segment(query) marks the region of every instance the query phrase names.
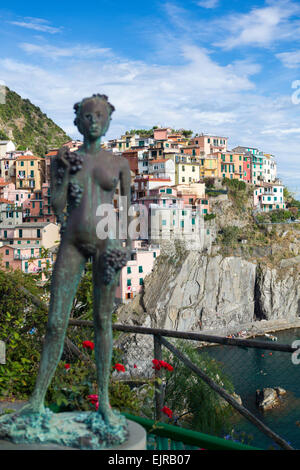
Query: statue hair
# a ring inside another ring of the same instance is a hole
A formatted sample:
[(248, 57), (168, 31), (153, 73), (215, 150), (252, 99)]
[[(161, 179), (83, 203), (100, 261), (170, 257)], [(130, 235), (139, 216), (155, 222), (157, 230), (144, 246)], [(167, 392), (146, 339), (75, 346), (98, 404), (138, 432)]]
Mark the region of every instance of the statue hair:
[(79, 102), (75, 103), (74, 108), (76, 116), (74, 123), (77, 127), (78, 123), (78, 120), (80, 113), (82, 107), (85, 102), (95, 99), (98, 99), (105, 102), (107, 109), (109, 113), (109, 117), (115, 111), (115, 107), (110, 103), (109, 104), (108, 98), (106, 95), (102, 94), (93, 94), (91, 97), (85, 98)]

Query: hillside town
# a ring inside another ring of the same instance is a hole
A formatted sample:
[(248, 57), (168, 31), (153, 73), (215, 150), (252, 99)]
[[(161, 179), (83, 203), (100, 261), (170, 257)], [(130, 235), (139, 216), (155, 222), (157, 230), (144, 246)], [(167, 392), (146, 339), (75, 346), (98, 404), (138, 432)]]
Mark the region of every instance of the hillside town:
[[(122, 270), (116, 296), (119, 302), (128, 302), (142, 289), (145, 277), (151, 272), (155, 261), (160, 254), (161, 240), (182, 235), (186, 241), (196, 242), (196, 249), (205, 249), (212, 243), (212, 235), (205, 222), (214, 217), (211, 210), (211, 198), (227, 196), (222, 184), (226, 179), (241, 181), (253, 189), (253, 208), (256, 213), (265, 213), (286, 208), (284, 197), (284, 186), (277, 176), (277, 168), (275, 156), (265, 153), (257, 148), (240, 146), (228, 150), (228, 137), (202, 134), (191, 135), (185, 130), (174, 131), (170, 128), (153, 128), (153, 132), (142, 133), (128, 132), (120, 137), (103, 143), (102, 148), (114, 155), (120, 155), (128, 160), (131, 172), (132, 202), (140, 212), (141, 207), (147, 208), (149, 236), (132, 241), (132, 258)], [(58, 148), (51, 149), (43, 156), (35, 156), (30, 149), (19, 151), (11, 140), (0, 141), (0, 256), (2, 266), (7, 269), (19, 269), (28, 274), (41, 273), (42, 279), (45, 269), (52, 269), (60, 239), (60, 228), (51, 206), (50, 165), (53, 158), (57, 155)], [(83, 142), (73, 140), (65, 143), (70, 152), (76, 152)], [(189, 221), (191, 230), (186, 230)], [(117, 193), (115, 203), (117, 208)]]

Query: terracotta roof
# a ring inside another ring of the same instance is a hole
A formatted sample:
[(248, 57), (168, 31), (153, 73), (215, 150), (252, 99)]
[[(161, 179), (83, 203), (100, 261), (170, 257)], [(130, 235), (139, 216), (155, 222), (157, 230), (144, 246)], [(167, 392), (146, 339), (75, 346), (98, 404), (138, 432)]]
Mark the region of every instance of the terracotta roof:
[(167, 161), (168, 160), (170, 159), (158, 159), (156, 160), (149, 160), (149, 164), (158, 163), (163, 163)]
[(48, 152), (45, 156), (47, 157), (48, 156), (56, 156), (58, 152), (59, 151), (52, 151)]
[(27, 156), (23, 155), (25, 156), (21, 156), (16, 159), (17, 161), (26, 160), (40, 160), (40, 157), (31, 156)]
[(0, 203), (14, 204), (14, 201), (9, 200), (2, 198), (0, 198)]
[(169, 178), (151, 178), (147, 181), (151, 182), (154, 181), (171, 181), (171, 179)]

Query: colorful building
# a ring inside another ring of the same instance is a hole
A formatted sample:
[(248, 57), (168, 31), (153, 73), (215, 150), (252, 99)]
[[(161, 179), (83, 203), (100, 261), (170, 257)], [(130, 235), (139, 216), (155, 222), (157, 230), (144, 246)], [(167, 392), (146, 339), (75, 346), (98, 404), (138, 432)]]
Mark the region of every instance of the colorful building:
[(38, 157), (32, 156), (24, 156), (17, 157), (16, 162), (16, 189), (30, 189), (31, 191), (36, 190), (41, 190), (42, 185), (45, 171), (44, 166), (44, 159)]
[(284, 199), (284, 187), (279, 180), (273, 184), (267, 183), (262, 183), (261, 185), (257, 185), (254, 191), (254, 205), (259, 211), (266, 212), (273, 211), (271, 210), (285, 209), (286, 207)]
[(155, 262), (160, 253), (160, 248), (151, 246), (145, 247), (141, 241), (136, 241), (134, 244), (134, 249), (132, 250), (131, 259), (127, 263), (127, 264), (121, 271), (119, 284), (116, 291), (116, 298), (122, 302), (128, 302), (143, 289), (144, 280), (147, 275), (151, 273)]
[(200, 147), (204, 153), (204, 155), (209, 155), (216, 152), (223, 152), (223, 153), (227, 151), (227, 147), (228, 139), (229, 138), (225, 137), (201, 134), (191, 139), (191, 144), (194, 145), (200, 146)]

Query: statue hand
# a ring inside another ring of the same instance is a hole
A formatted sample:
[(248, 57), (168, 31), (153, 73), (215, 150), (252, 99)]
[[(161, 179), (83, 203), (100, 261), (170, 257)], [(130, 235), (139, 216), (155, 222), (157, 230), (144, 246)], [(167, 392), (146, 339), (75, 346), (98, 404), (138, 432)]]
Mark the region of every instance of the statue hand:
[(63, 147), (59, 149), (57, 156), (57, 161), (59, 165), (60, 166), (64, 168), (65, 170), (69, 172), (71, 165), (69, 161), (68, 160), (69, 154), (69, 150), (65, 147)]

